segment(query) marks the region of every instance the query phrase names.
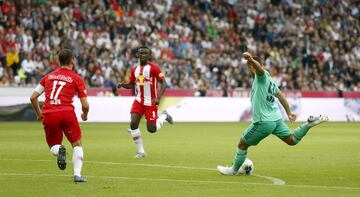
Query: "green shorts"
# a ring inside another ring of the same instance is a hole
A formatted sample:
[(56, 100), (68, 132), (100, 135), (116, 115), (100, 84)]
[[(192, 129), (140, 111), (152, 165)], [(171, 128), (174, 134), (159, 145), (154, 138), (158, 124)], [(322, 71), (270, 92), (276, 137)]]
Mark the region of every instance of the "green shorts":
[(250, 145), (254, 146), (257, 145), (260, 141), (272, 133), (281, 139), (287, 137), (292, 133), (290, 129), (285, 123), (282, 119), (280, 119), (276, 121), (267, 121), (252, 123), (245, 131), (242, 136), (242, 139), (247, 143), (245, 144)]

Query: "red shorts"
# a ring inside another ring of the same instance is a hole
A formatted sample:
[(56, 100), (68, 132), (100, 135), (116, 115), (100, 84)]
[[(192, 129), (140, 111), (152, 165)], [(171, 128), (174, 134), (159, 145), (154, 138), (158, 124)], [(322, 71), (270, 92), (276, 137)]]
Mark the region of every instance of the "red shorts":
[(145, 114), (145, 119), (146, 117), (147, 122), (151, 122), (156, 123), (156, 121), (158, 117), (158, 106), (156, 105), (151, 106), (147, 106), (140, 104), (136, 99), (133, 103), (131, 110), (131, 113), (136, 113), (142, 116)]
[(43, 121), (42, 121), (44, 128), (46, 136), (46, 140), (48, 145), (50, 147), (56, 144), (62, 144), (63, 134), (63, 132), (70, 143), (72, 143), (81, 140), (81, 130), (75, 114), (73, 111), (60, 111), (56, 112), (48, 113), (44, 114)]

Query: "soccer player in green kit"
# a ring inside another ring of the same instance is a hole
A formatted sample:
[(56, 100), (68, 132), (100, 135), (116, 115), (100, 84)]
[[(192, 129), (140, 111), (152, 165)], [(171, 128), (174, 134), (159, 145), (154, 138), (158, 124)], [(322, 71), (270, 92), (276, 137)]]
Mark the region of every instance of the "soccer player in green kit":
[(273, 134), (289, 145), (296, 145), (306, 134), (310, 128), (324, 122), (328, 121), (328, 117), (323, 115), (317, 116), (309, 116), (308, 121), (294, 130), (293, 134), (282, 118), (280, 111), (275, 102), (275, 97), (277, 97), (284, 108), (290, 121), (292, 122), (296, 120), (296, 115), (291, 112), (289, 105), (286, 99), (274, 82), (269, 73), (265, 69), (262, 64), (260, 58), (252, 56), (249, 52), (245, 52), (243, 55), (247, 62), (250, 74), (254, 77), (251, 93), (251, 99), (253, 115), (253, 120), (250, 126), (245, 131), (240, 139), (233, 163), (231, 167), (218, 166), (217, 168), (220, 173), (226, 175), (236, 175), (239, 169), (245, 160), (246, 158), (248, 147), (256, 145), (268, 135)]

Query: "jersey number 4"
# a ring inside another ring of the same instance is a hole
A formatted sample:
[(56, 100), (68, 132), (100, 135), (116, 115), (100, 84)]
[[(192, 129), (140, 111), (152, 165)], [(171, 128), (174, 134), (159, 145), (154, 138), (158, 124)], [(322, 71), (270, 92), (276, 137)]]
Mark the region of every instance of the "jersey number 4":
[[(66, 82), (60, 81), (55, 81), (57, 80), (53, 81), (53, 85), (51, 94), (50, 95), (50, 100), (51, 98), (50, 104), (55, 105), (60, 105), (61, 103), (60, 99), (58, 99), (58, 97), (61, 91), (66, 84)], [(59, 88), (57, 88), (57, 85), (59, 85)]]

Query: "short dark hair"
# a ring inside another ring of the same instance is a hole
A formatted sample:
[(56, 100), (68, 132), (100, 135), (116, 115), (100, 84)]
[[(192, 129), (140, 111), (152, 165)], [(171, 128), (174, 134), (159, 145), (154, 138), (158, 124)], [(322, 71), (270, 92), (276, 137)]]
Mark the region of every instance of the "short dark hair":
[(71, 50), (67, 49), (64, 49), (60, 51), (59, 54), (59, 61), (61, 65), (69, 65), (73, 59), (75, 57), (73, 52)]
[(140, 46), (138, 49), (138, 53), (140, 50), (141, 49), (147, 49), (151, 54), (151, 51), (149, 47), (145, 46)]
[(261, 64), (259, 65), (263, 65), (260, 57), (256, 56), (251, 57), (258, 62)]

